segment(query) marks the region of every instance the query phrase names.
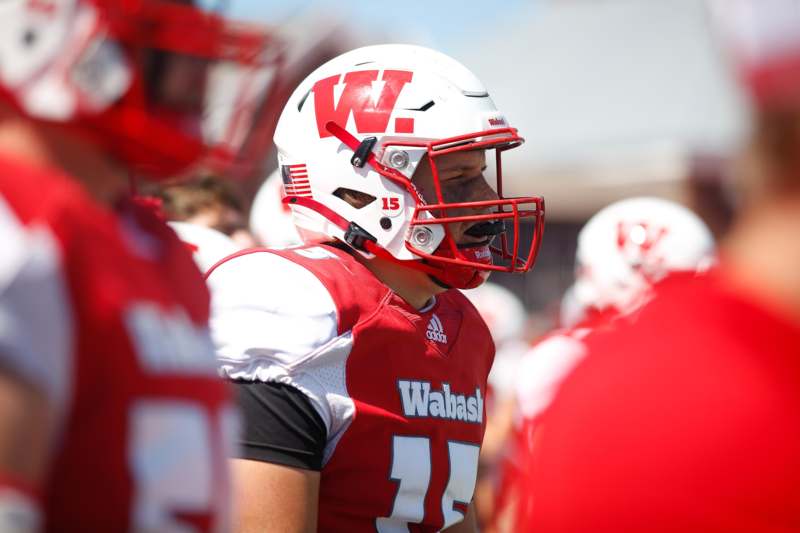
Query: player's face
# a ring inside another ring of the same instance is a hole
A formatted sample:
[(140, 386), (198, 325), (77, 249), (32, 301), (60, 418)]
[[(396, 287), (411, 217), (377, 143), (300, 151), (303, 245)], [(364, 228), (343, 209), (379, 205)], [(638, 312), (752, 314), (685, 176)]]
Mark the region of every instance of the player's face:
[(214, 229), (230, 237), (242, 248), (248, 248), (258, 246), (257, 242), (247, 227), (247, 223), (242, 213), (238, 210), (228, 206), (220, 205), (214, 205), (206, 209), (203, 209), (192, 216), (186, 219), (186, 222)]
[[(445, 203), (485, 201), (498, 199), (498, 195), (485, 179), (486, 157), (484, 149), (475, 151), (456, 152), (436, 157), (435, 161), (441, 188), (442, 196)], [(428, 204), (438, 204), (433, 173), (427, 156), (421, 162), (414, 175), (413, 181)], [(460, 245), (476, 244), (485, 241), (485, 237), (475, 237), (464, 234), (466, 230), (477, 223), (474, 221), (448, 224), (449, 231), (456, 243)], [(491, 212), (489, 208), (482, 209), (468, 208), (447, 209), (447, 216), (459, 216)]]

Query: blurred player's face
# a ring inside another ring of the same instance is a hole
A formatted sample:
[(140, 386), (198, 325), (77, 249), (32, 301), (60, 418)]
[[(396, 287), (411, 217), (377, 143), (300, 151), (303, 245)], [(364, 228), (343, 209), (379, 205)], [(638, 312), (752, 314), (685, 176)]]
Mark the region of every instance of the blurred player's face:
[(241, 212), (228, 206), (220, 205), (214, 205), (200, 211), (185, 221), (187, 222), (214, 229), (230, 237), (242, 248), (252, 247), (258, 245), (255, 239), (247, 228), (246, 222)]
[(800, 189), (800, 109), (778, 109), (759, 113), (756, 118), (755, 133), (749, 143), (739, 155), (735, 168), (744, 201), (751, 202), (767, 195), (776, 195), (784, 197), (788, 194), (796, 194)]
[[(486, 158), (484, 149), (446, 154), (436, 157), (435, 162), (444, 203), (485, 201), (498, 199), (497, 193), (489, 184), (483, 175), (486, 168)], [(413, 181), (427, 203), (432, 204), (439, 204), (433, 172), (428, 158), (424, 157), (414, 175)], [(466, 230), (475, 225), (475, 221), (448, 224), (448, 228), (455, 242), (459, 245), (479, 244), (485, 241), (486, 237), (475, 237), (465, 234)], [(460, 216), (487, 213), (492, 209), (460, 208), (447, 209), (447, 216)]]

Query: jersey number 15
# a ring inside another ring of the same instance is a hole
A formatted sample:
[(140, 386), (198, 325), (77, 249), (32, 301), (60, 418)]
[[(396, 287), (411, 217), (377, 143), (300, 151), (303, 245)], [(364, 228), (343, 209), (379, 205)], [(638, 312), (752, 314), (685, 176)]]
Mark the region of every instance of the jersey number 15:
[[(393, 436), (391, 479), (398, 484), (397, 491), (390, 516), (376, 519), (376, 529), (381, 533), (408, 532), (407, 523), (421, 523), (425, 514), (425, 500), (431, 476), (431, 443), (428, 437)], [(449, 477), (444, 493), (441, 498), (441, 507), (444, 519), (444, 529), (463, 519), (465, 510), (472, 498), (476, 481), (480, 448), (476, 445), (462, 442), (448, 441)]]

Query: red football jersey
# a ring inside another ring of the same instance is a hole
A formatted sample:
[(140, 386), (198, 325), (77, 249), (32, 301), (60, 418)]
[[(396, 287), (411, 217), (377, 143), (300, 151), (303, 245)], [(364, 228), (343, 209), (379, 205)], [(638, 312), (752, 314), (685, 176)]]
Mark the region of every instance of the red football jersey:
[(210, 274), (215, 309), (212, 323), (223, 372), (233, 379), (287, 383), (305, 393), (327, 426), (327, 442), (321, 475), (318, 530), (323, 531), (437, 531), (461, 520), (472, 499), (484, 429), (486, 384), (495, 351), (489, 332), (477, 311), (461, 293), (453, 289), (437, 296), (433, 304), (420, 312), (405, 302), (348, 253), (325, 245), (276, 251), (254, 251), (228, 260)]
[(660, 285), (656, 299), (643, 309), (637, 321), (587, 338), (588, 356), (565, 383), (541, 421), (540, 431), (527, 463), (529, 496), (519, 530), (542, 532), (713, 531), (783, 532), (800, 529), (800, 327), (730, 289), (722, 270), (700, 277), (677, 275)]
[(49, 476), (43, 489), (46, 530), (91, 532), (142, 531), (224, 531), (229, 527), (229, 486), (226, 465), (235, 420), (226, 385), (216, 375), (213, 348), (208, 330), (208, 292), (184, 245), (153, 214), (127, 203), (114, 212), (94, 203), (74, 182), (52, 170), (36, 169), (4, 161), (0, 163), (0, 231), (5, 252), (0, 257), (0, 357), (3, 363), (48, 394), (59, 413)]
[(518, 492), (528, 490), (520, 466), (526, 462), (526, 451), (536, 438), (537, 420), (547, 408), (564, 380), (586, 355), (586, 349), (583, 340), (596, 329), (613, 327), (621, 320), (628, 320), (617, 311), (610, 307), (601, 311), (593, 310), (580, 323), (568, 328), (560, 328), (550, 332), (535, 342), (521, 357), (516, 369), (514, 388), (515, 410), (513, 427), (508, 438), (505, 452), (499, 463), (497, 478), (498, 488), (495, 498), (495, 521), (508, 520), (519, 499)]

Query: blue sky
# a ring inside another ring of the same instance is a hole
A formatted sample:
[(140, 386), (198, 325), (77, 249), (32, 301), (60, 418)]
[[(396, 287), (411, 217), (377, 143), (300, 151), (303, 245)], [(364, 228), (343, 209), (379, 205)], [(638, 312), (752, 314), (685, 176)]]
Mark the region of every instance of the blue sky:
[(275, 24), (306, 8), (316, 5), (338, 14), (354, 28), (361, 26), (383, 32), (389, 36), (401, 39), (406, 38), (411, 42), (440, 48), (444, 52), (479, 39), (488, 32), (496, 33), (499, 25), (511, 18), (518, 9), (542, 0), (505, 0), (493, 3), (483, 1), (457, 0), (289, 0), (228, 0), (233, 16)]

